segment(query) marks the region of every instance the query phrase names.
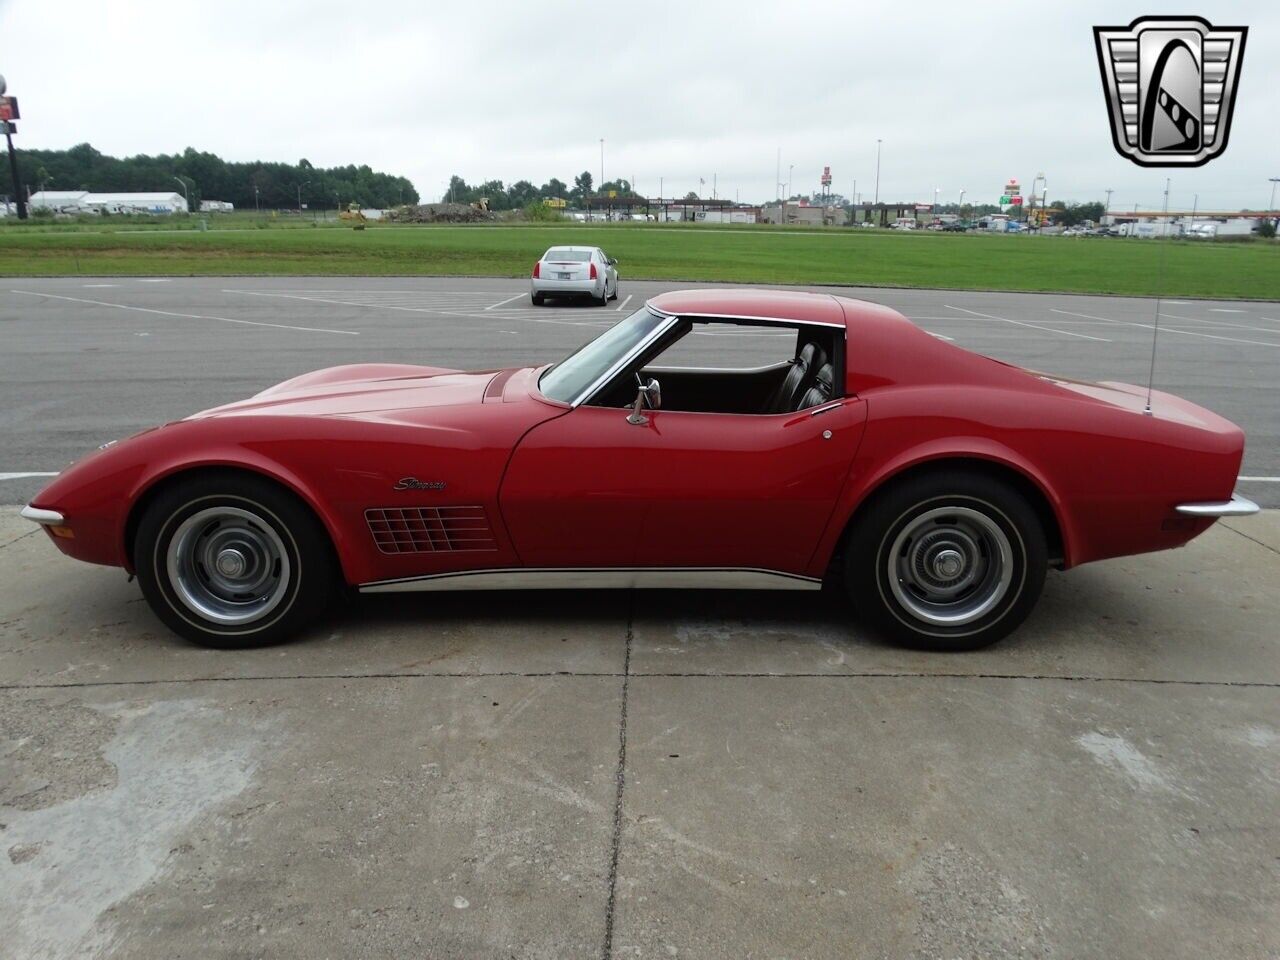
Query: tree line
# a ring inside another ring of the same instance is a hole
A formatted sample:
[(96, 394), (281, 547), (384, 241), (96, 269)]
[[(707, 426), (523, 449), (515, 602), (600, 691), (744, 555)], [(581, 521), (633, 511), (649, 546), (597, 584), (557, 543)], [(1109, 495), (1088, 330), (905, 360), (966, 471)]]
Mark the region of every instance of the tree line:
[(572, 188), (557, 178), (551, 178), (540, 187), (527, 180), (519, 180), (507, 186), (502, 180), (491, 180), (473, 185), (468, 184), (461, 176), (453, 175), (441, 200), (454, 203), (471, 203), (486, 199), (491, 210), (519, 209), (539, 201), (563, 199), (569, 205), (580, 205), (586, 198), (599, 195), (608, 196), (611, 192), (620, 197), (638, 196), (628, 179), (621, 179), (606, 182), (596, 191), (593, 175), (585, 170), (574, 178)]
[(41, 190), (107, 192), (184, 192), (178, 181), (185, 186), (191, 209), (197, 211), (201, 200), (230, 201), (238, 209), (295, 208), (299, 202), (320, 208), (357, 203), (363, 207), (383, 208), (418, 202), (419, 195), (407, 178), (374, 171), (367, 165), (320, 168), (301, 158), (296, 164), (260, 161), (228, 162), (213, 154), (188, 147), (180, 154), (117, 158), (105, 155), (86, 143), (64, 150), (19, 150), (19, 177), (24, 194)]

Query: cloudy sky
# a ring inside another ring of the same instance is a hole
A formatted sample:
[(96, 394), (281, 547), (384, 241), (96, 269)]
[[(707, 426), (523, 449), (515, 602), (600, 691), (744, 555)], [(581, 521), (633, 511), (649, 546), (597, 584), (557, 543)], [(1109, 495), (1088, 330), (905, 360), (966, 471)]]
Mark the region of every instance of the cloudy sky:
[[(1111, 187), (1113, 208), (1159, 207), (1165, 176), (1173, 176), (1172, 206), (1265, 208), (1280, 167), (1280, 5), (1271, 2), (1176, 4), (1174, 8), (1111, 2), (965, 3), (647, 2), (643, 3), (477, 2), (198, 2), (0, 0), (0, 70), (23, 109), (18, 147), (62, 148), (86, 141), (109, 154), (176, 152), (189, 145), (230, 159), (309, 160), (318, 165), (361, 163), (409, 177), (426, 199), (438, 198), (452, 172), (469, 181), (570, 178), (586, 168), (598, 179), (603, 137), (605, 178), (632, 177), (643, 193), (681, 196), (691, 189), (750, 202), (774, 198), (777, 151), (795, 192), (816, 188), (823, 165), (831, 165), (837, 192), (872, 196), (878, 139), (883, 141), (879, 194), (885, 200), (958, 199), (994, 201), (1006, 179), (1046, 175), (1050, 199), (1097, 200)], [(1144, 15), (1196, 13), (1216, 24), (1251, 27), (1229, 147), (1224, 155), (1199, 170), (1147, 171), (1119, 157), (1111, 145), (1091, 29)]]

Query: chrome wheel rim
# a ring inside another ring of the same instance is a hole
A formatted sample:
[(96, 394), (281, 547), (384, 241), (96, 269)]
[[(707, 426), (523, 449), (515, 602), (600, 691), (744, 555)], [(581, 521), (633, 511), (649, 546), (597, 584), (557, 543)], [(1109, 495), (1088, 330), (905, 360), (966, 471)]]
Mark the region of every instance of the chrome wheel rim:
[(200, 510), (184, 520), (169, 541), (166, 560), (169, 580), (178, 599), (191, 611), (203, 618), (221, 625), (241, 625), (261, 619), (277, 607), (289, 589), (292, 571), (282, 538), (266, 520), (249, 510), (227, 506), (218, 506)]
[(1008, 536), (993, 517), (970, 507), (947, 506), (930, 509), (908, 520), (893, 541), (886, 558), (888, 582), (896, 601), (913, 617), (935, 627), (957, 627), (971, 623), (990, 613), (1007, 595), (1014, 575), (1013, 550)]

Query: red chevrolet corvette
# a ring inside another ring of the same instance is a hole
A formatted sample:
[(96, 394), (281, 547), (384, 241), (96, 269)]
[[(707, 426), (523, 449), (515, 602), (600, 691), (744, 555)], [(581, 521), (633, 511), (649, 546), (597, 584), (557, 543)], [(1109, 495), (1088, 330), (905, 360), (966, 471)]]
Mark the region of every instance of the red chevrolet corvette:
[[(946, 649), (973, 648), (1001, 637), (1025, 619), (1041, 592), (1046, 569), (1183, 545), (1222, 516), (1253, 513), (1258, 507), (1233, 492), (1245, 440), (1236, 425), (1174, 396), (1121, 383), (1094, 384), (1033, 372), (964, 351), (921, 330), (889, 308), (839, 297), (799, 293), (720, 290), (670, 293), (656, 298), (553, 366), (469, 372), (398, 364), (348, 365), (299, 376), (254, 396), (106, 445), (57, 477), (24, 510), (68, 556), (134, 571), (154, 612), (176, 632), (201, 643), (228, 646), (270, 642), (292, 634), (321, 613), (341, 585), (367, 592), (566, 587), (819, 589), (825, 582), (848, 591), (866, 621), (904, 642)], [(767, 336), (785, 351), (775, 363), (749, 368), (673, 365), (693, 335)]]

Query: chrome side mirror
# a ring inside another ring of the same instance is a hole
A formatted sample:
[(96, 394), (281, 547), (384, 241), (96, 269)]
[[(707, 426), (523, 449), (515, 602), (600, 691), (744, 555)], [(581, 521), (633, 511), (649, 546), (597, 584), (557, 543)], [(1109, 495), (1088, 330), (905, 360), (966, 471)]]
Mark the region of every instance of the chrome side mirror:
[(637, 394), (631, 414), (627, 418), (628, 422), (635, 425), (643, 425), (648, 423), (649, 419), (642, 411), (646, 405), (651, 409), (659, 409), (661, 405), (661, 392), (659, 380), (651, 378), (648, 382), (639, 384)]

